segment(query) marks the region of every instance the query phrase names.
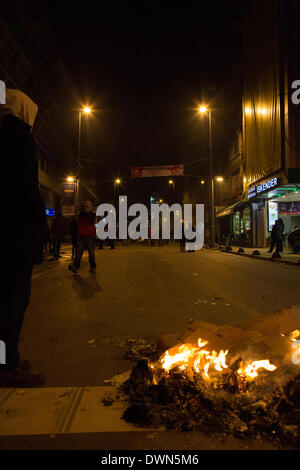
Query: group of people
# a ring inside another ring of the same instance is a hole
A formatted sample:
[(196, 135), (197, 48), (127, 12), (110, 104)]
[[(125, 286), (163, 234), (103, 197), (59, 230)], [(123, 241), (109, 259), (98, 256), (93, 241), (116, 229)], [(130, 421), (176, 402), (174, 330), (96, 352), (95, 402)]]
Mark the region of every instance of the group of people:
[(53, 259), (58, 260), (60, 256), (60, 251), (62, 243), (64, 238), (65, 232), (65, 221), (63, 216), (60, 212), (52, 219), (50, 227), (48, 218), (45, 222), (44, 233), (44, 249), (47, 253), (48, 250), (53, 255)]
[(270, 253), (273, 252), (275, 245), (276, 247), (276, 252), (282, 252), (283, 250), (284, 229), (284, 225), (283, 220), (280, 218), (275, 221), (275, 223), (272, 228), (271, 233), (271, 245), (269, 251)]

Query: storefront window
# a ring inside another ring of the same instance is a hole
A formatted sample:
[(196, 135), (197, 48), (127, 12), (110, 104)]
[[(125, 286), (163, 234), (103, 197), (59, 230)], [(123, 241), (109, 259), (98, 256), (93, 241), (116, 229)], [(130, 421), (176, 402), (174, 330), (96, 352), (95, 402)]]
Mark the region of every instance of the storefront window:
[(243, 226), (244, 232), (246, 232), (250, 231), (251, 227), (250, 207), (246, 207), (243, 212)]
[(233, 213), (233, 233), (237, 235), (241, 234), (240, 233), (240, 212), (238, 211)]
[(278, 218), (278, 204), (275, 202), (269, 201), (268, 204), (268, 230), (271, 231), (273, 226)]

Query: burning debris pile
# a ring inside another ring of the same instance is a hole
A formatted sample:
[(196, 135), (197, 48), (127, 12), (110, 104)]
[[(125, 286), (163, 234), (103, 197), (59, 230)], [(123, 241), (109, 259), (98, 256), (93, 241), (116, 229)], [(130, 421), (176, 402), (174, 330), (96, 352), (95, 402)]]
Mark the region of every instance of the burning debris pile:
[(162, 427), (187, 431), (195, 429), (210, 433), (232, 434), (239, 437), (256, 438), (268, 437), (300, 447), (300, 340), (300, 307), (292, 307), (263, 318), (242, 324), (238, 328), (231, 326), (218, 326), (204, 322), (192, 321), (187, 330), (180, 334), (163, 336), (157, 343), (161, 354), (157, 362), (146, 358), (140, 359), (131, 372), (131, 376), (121, 387), (130, 403), (122, 418), (139, 426)]

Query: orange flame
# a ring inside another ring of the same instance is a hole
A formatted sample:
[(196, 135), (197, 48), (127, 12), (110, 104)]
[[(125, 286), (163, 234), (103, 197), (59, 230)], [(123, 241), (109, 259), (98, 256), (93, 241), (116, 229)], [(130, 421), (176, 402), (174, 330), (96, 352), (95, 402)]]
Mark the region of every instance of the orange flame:
[[(219, 353), (214, 350), (210, 350), (207, 348), (203, 349), (209, 342), (200, 338), (198, 340), (198, 347), (188, 344), (182, 344), (168, 350), (161, 356), (160, 361), (162, 367), (168, 374), (172, 369), (176, 368), (181, 371), (192, 369), (197, 373), (201, 373), (203, 378), (210, 379), (209, 371), (210, 369), (214, 372), (222, 372), (229, 367), (226, 363), (226, 357), (229, 351), (230, 350), (220, 350)], [(241, 376), (242, 376), (248, 380), (251, 380), (258, 376), (258, 369), (264, 369), (272, 372), (278, 368), (267, 359), (244, 363), (241, 362), (240, 367), (237, 372)]]
[(211, 351), (202, 348), (208, 344), (208, 341), (198, 338), (198, 347), (195, 347), (189, 344), (183, 344), (175, 348), (172, 355), (167, 351), (163, 354), (160, 360), (163, 368), (168, 372), (175, 367), (177, 367), (183, 371), (190, 367), (199, 373), (203, 372), (204, 377), (209, 378), (208, 372), (211, 367), (220, 372), (228, 367), (226, 364), (226, 355), (228, 354), (228, 350), (225, 351), (221, 350), (218, 354), (215, 350)]
[(257, 370), (263, 368), (269, 371), (273, 371), (277, 369), (276, 365), (271, 364), (269, 360), (261, 360), (259, 361), (254, 361), (242, 367), (238, 370), (238, 374), (245, 376), (248, 378), (252, 379), (258, 376)]
[(292, 331), (289, 336), (289, 339), (294, 342), (295, 341), (300, 337), (300, 330), (296, 329), (297, 330)]

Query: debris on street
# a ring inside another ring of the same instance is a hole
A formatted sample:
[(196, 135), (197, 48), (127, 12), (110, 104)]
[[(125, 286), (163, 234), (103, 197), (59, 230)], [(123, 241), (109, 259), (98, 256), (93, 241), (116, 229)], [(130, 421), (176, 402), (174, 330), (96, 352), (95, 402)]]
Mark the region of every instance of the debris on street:
[(209, 434), (228, 435), (243, 438), (270, 439), (292, 447), (300, 447), (300, 366), (295, 361), (295, 341), (300, 340), (300, 307), (292, 307), (265, 317), (246, 322), (242, 329), (228, 325), (218, 326), (204, 322), (193, 320), (184, 332), (161, 337), (157, 344), (160, 355), (159, 361), (146, 356), (138, 360), (129, 377), (119, 388), (129, 402), (122, 419), (143, 427), (175, 429), (183, 431), (199, 430)]

